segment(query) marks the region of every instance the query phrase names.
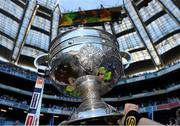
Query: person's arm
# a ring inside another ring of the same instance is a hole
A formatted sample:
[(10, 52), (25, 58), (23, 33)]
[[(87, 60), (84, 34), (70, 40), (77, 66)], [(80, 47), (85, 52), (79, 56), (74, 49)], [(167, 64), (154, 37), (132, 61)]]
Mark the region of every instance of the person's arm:
[(133, 119), (132, 117), (133, 116), (128, 116), (132, 118), (130, 119), (125, 116), (129, 115), (129, 114), (132, 115), (129, 113), (128, 115), (128, 111), (129, 112), (135, 111), (134, 112), (136, 116), (136, 114), (137, 112), (137, 116), (134, 117), (137, 117), (141, 119), (137, 120), (135, 118), (135, 121), (138, 121), (138, 124), (136, 125), (159, 125), (157, 126), (161, 125), (163, 125), (159, 123), (149, 119), (142, 117), (141, 118), (138, 112), (138, 108), (139, 109), (138, 105), (133, 104), (129, 103), (126, 104), (125, 105), (124, 109), (125, 117), (123, 120), (123, 124), (130, 123), (129, 125), (131, 125), (131, 122), (132, 124), (134, 120)]
[(154, 121), (147, 118), (142, 117), (139, 121), (138, 124), (139, 125), (156, 125), (160, 126), (163, 125), (159, 123)]

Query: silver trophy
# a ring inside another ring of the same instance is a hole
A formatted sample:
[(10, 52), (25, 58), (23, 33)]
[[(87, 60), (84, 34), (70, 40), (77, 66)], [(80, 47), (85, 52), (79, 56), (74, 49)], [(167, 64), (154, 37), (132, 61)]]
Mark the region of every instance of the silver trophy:
[(117, 117), (119, 118), (120, 113), (113, 107), (107, 104), (102, 100), (101, 101), (101, 96), (108, 92), (119, 80), (123, 74), (123, 68), (121, 55), (120, 55), (118, 42), (114, 36), (102, 30), (91, 28), (82, 27), (76, 29), (65, 32), (56, 37), (53, 41), (50, 46), (49, 53), (49, 61), (50, 77), (52, 80), (54, 85), (60, 92), (75, 96), (81, 96), (82, 100), (81, 104), (71, 115), (68, 120), (63, 122), (62, 124), (88, 124), (88, 123), (95, 122), (102, 119), (102, 118), (108, 122), (111, 122), (111, 118)]

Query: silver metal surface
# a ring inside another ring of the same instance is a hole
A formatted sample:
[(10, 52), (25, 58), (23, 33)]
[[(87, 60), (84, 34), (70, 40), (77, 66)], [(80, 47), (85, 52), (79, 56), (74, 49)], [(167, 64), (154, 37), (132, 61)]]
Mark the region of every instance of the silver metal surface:
[[(42, 54), (38, 56), (34, 61), (34, 66), (38, 69), (36, 70), (40, 69), (45, 71), (48, 72), (49, 70), (48, 63), (49, 59), (49, 55), (47, 54)], [(41, 72), (38, 73), (41, 74)], [(42, 74), (44, 74), (43, 72)], [(47, 74), (49, 73), (45, 73)]]
[(88, 99), (83, 101), (83, 102), (76, 111), (73, 112), (70, 118), (70, 120), (82, 119), (94, 117), (98, 117), (111, 114), (117, 114), (119, 113), (116, 109), (102, 101), (99, 97), (99, 99), (95, 99), (91, 98), (93, 99)]
[(124, 58), (125, 62), (124, 63), (122, 59), (123, 66), (124, 64), (124, 69), (127, 69), (131, 63), (132, 59), (132, 58), (129, 52), (121, 51), (120, 54), (123, 60)]
[(123, 118), (124, 116), (124, 114), (117, 113), (115, 114), (107, 114), (103, 116), (95, 117), (91, 117), (83, 119), (79, 119), (67, 121), (64, 121), (58, 126), (63, 125), (63, 126), (70, 125), (106, 125), (104, 124), (109, 125), (122, 125), (124, 124), (119, 121), (119, 120)]
[(83, 101), (79, 107), (76, 111), (72, 113), (70, 120), (82, 119), (92, 117), (98, 117), (103, 115), (112, 114), (116, 114), (119, 112), (111, 106), (107, 104), (103, 101), (101, 100), (100, 95), (103, 87), (101, 82), (96, 79), (96, 76), (88, 75), (85, 76), (81, 77), (76, 80), (75, 83), (77, 87), (77, 91), (81, 92), (81, 94)]
[(58, 90), (63, 93), (72, 94), (75, 92), (78, 93), (82, 97), (83, 101), (79, 108), (74, 112), (72, 114), (70, 118), (71, 122), (72, 120), (83, 119), (93, 117), (98, 117), (111, 114), (116, 114), (119, 112), (111, 106), (103, 102), (100, 97), (102, 95), (109, 91), (118, 81), (123, 74), (123, 67), (119, 51), (119, 47), (117, 42), (114, 36), (104, 31), (98, 29), (90, 28), (77, 28), (79, 29), (72, 30), (64, 33), (58, 36), (54, 40), (50, 46), (49, 52), (49, 56), (50, 76)]
[[(89, 75), (96, 75), (97, 72), (100, 67), (104, 67), (109, 70), (112, 74), (111, 80), (107, 81), (104, 81), (103, 84), (107, 87), (107, 91), (102, 90), (102, 94), (105, 93), (112, 88), (115, 83), (116, 85), (116, 83), (123, 73), (122, 66), (122, 64), (119, 52), (118, 44), (114, 36), (108, 33), (98, 29), (90, 28), (77, 28), (79, 29), (69, 31), (64, 33), (60, 35), (54, 40), (50, 46), (50, 51), (49, 49), (50, 57), (50, 61), (49, 63), (51, 67), (50, 74), (51, 77), (54, 82), (55, 86), (63, 93), (65, 94), (64, 89), (68, 84), (69, 86), (68, 78), (70, 77), (76, 79), (82, 76)], [(77, 85), (73, 85), (74, 87)]]

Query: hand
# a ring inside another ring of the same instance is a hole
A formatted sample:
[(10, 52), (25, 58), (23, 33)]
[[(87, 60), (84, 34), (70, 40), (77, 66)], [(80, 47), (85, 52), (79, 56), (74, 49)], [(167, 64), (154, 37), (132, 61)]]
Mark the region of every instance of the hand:
[(126, 103), (124, 107), (124, 113), (123, 114), (125, 115), (116, 122), (120, 125), (124, 125), (124, 122), (125, 116), (128, 112), (132, 110), (137, 111), (138, 111), (139, 107), (140, 106), (130, 103)]
[[(160, 126), (163, 125), (159, 123), (149, 119), (143, 117), (139, 120), (138, 125), (156, 125)], [(138, 112), (139, 108), (139, 106), (135, 104), (130, 103), (126, 103), (124, 108), (124, 112), (126, 115), (129, 111), (133, 110)], [(123, 126), (124, 122), (124, 117), (119, 124), (122, 124)]]
[(138, 112), (139, 108), (139, 106), (135, 104), (130, 103), (126, 103), (124, 108), (124, 112), (126, 115), (129, 111), (133, 110)]

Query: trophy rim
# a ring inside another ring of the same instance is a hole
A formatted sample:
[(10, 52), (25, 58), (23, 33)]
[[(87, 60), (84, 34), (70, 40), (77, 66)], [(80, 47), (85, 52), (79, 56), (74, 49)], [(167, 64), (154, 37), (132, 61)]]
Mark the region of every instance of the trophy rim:
[(56, 41), (56, 40), (69, 33), (77, 30), (82, 30), (80, 29), (84, 30), (89, 29), (90, 30), (94, 30), (102, 32), (102, 33), (107, 35), (113, 38), (117, 45), (118, 50), (119, 48), (119, 43), (117, 41), (115, 36), (108, 32), (101, 29), (88, 27), (77, 27), (79, 28), (72, 29), (64, 32), (56, 36), (52, 41), (49, 46), (49, 52), (50, 50), (50, 49), (52, 46)]
[[(82, 121), (80, 122), (85, 121), (96, 119), (102, 119), (100, 118), (104, 119), (109, 117), (113, 117), (121, 119), (124, 115), (123, 113), (119, 112), (120, 113), (107, 114), (103, 116), (95, 117), (91, 117), (82, 119), (68, 120), (61, 123), (60, 124), (59, 126), (64, 125), (73, 125), (73, 123), (75, 123)], [(78, 124), (74, 124), (76, 125)]]

